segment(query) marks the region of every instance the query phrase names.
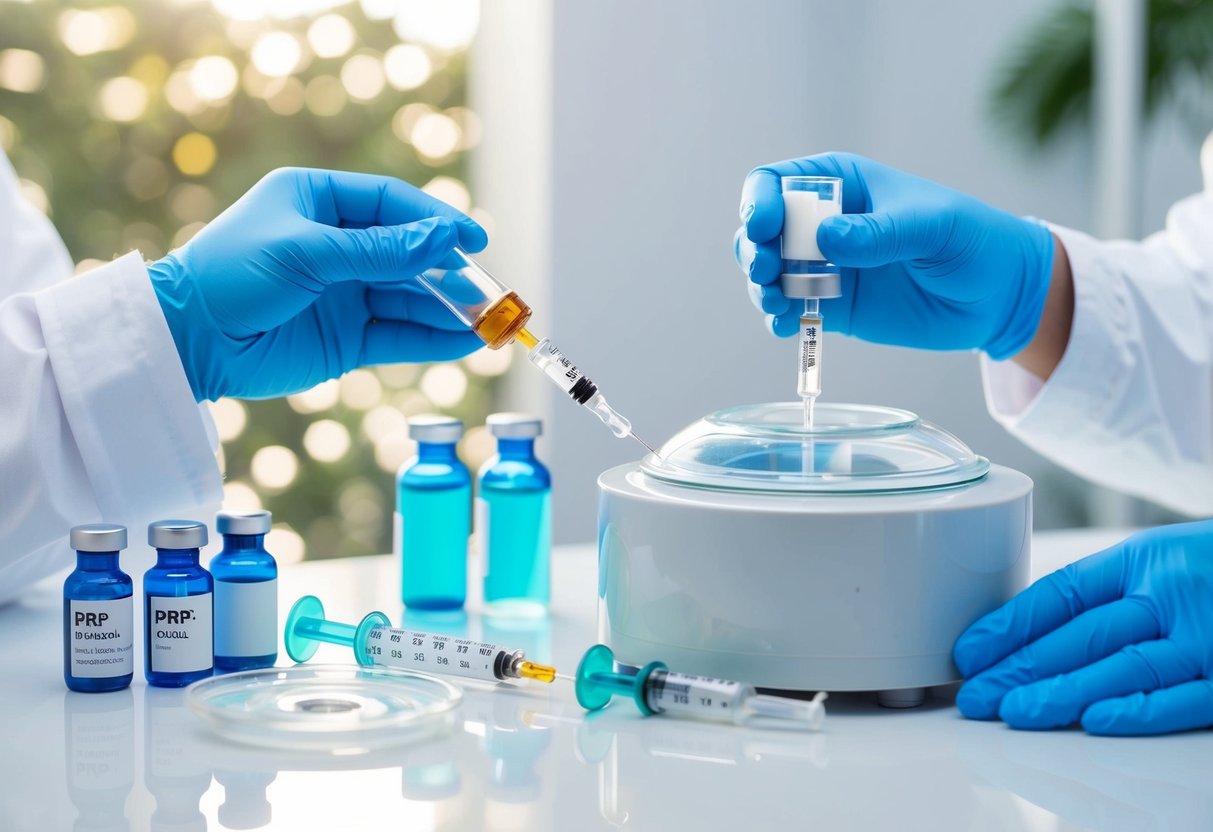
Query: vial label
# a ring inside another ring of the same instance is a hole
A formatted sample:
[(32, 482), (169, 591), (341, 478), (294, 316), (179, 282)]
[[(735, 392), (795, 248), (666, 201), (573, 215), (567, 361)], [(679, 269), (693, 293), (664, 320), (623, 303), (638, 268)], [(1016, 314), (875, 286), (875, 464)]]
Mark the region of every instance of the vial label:
[(155, 672), (182, 673), (209, 669), (213, 667), (213, 599), (212, 592), (178, 597), (153, 595), (148, 598), (149, 657), (151, 670)]
[(840, 213), (841, 205), (829, 199), (821, 200), (816, 192), (795, 190), (783, 192), (784, 212), (784, 221), (782, 233), (782, 258), (786, 260), (800, 260), (821, 262), (827, 260), (817, 245), (818, 227), (826, 218)]
[(481, 578), (488, 577), (489, 569), (490, 513), (488, 501), (482, 497), (476, 497), (474, 511), (474, 524), (476, 544), (476, 551), (481, 561)]
[(72, 676), (82, 678), (104, 678), (133, 674), (133, 597), (127, 596), (122, 598), (105, 600), (71, 600), (69, 612), (71, 625), (70, 670)]
[(277, 579), (258, 582), (215, 581), (214, 608), (215, 627), (214, 632), (215, 645), (214, 652), (216, 656), (231, 657), (256, 657), (269, 655), (277, 652)]

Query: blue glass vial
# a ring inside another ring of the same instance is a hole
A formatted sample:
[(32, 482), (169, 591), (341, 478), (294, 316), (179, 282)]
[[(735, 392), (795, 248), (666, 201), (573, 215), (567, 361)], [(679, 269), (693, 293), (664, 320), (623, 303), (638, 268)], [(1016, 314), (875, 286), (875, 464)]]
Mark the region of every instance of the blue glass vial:
[(208, 541), (206, 524), (190, 520), (163, 520), (148, 526), (148, 544), (157, 550), (157, 563), (144, 574), (145, 675), (149, 685), (160, 687), (181, 687), (213, 674), (213, 580), (208, 571), (199, 564), (200, 550)]
[(122, 690), (129, 686), (133, 677), (133, 584), (131, 578), (119, 568), (119, 552), (127, 547), (127, 528), (113, 524), (87, 524), (70, 529), (70, 544), (77, 554), (77, 568), (68, 575), (63, 587), (64, 677), (68, 689), (84, 692), (100, 692)]
[(223, 549), (210, 561), (210, 571), (214, 581), (214, 665), (217, 673), (272, 667), (278, 658), (277, 563), (264, 547), (265, 535), (270, 531), (272, 517), (269, 511), (245, 512), (220, 512), (216, 518), (216, 531), (223, 536)]
[(417, 456), (405, 463), (397, 474), (397, 504), (395, 538), (401, 564), (402, 600), (406, 606), (422, 610), (460, 609), (466, 600), (468, 539), (470, 534), (471, 497), (471, 479), (468, 469), (457, 457), (456, 444), (464, 431), (462, 421), (451, 417), (427, 415), (409, 419), (409, 434), (418, 444)]
[(504, 615), (534, 616), (546, 613), (550, 598), (550, 502), (551, 480), (549, 471), (535, 456), (534, 441), (542, 433), (542, 422), (538, 417), (517, 413), (500, 413), (489, 416), (486, 426), (497, 441), (498, 454), (485, 464), (478, 476), (479, 493), (476, 504), (476, 527), (484, 569), (484, 601), (489, 612)]

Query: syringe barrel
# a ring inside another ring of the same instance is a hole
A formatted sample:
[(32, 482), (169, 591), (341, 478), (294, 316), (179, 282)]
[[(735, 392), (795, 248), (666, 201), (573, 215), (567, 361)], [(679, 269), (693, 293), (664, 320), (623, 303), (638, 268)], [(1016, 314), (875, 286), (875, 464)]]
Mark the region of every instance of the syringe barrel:
[(362, 649), (369, 662), (379, 665), (453, 675), (495, 682), (510, 678), (507, 670), (516, 653), (496, 645), (439, 634), (383, 626), (367, 631)]

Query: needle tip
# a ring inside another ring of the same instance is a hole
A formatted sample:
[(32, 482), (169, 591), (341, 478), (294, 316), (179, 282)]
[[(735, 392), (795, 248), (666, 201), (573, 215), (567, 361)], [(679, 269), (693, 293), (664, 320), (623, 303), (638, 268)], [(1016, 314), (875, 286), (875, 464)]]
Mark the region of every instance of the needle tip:
[(657, 452), (650, 444), (646, 442), (633, 432), (629, 434), (634, 439), (651, 453), (656, 456), (660, 456)]

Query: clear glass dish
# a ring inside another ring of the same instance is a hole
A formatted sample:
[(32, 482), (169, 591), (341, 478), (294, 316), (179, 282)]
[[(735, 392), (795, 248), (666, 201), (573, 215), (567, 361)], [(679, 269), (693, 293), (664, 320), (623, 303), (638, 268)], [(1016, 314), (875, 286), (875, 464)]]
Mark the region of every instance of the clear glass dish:
[(462, 700), (462, 690), (434, 676), (405, 670), (332, 665), (296, 665), (291, 667), (254, 670), (213, 677), (195, 683), (186, 690), (186, 703), (191, 710), (206, 720), (212, 729), (225, 738), (242, 743), (275, 748), (342, 752), (367, 751), (392, 745), (420, 742), (452, 727), (454, 710)]
[(662, 445), (657, 456), (648, 454), (640, 465), (649, 476), (682, 485), (733, 490), (776, 492), (853, 494), (871, 492), (894, 492), (953, 487), (983, 478), (989, 470), (989, 461), (973, 452), (959, 438), (903, 409), (855, 404), (817, 403), (812, 430), (805, 427), (801, 401), (738, 406), (713, 413), (688, 426)]

